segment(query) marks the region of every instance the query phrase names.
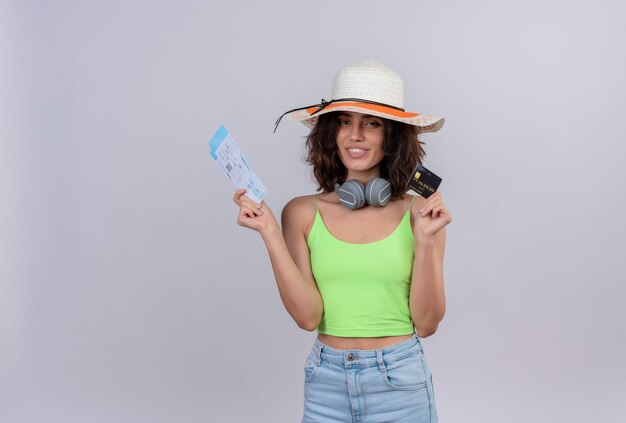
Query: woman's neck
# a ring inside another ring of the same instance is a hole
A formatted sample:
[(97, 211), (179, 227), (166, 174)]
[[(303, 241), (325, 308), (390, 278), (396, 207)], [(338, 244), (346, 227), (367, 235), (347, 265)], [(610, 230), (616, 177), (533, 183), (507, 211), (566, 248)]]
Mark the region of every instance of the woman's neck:
[(371, 169), (367, 171), (348, 171), (347, 173), (346, 180), (354, 179), (358, 180), (364, 184), (367, 184), (371, 180), (377, 177), (380, 177), (380, 169)]

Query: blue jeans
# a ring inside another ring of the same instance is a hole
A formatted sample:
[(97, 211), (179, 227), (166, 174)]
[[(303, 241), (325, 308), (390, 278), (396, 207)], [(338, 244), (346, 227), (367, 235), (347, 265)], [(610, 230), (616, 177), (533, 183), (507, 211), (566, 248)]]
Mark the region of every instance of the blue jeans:
[(412, 338), (382, 349), (368, 350), (341, 350), (328, 347), (317, 339), (305, 363), (304, 415), (301, 423), (437, 423), (437, 417), (431, 371), (425, 360), (420, 339), (415, 333)]

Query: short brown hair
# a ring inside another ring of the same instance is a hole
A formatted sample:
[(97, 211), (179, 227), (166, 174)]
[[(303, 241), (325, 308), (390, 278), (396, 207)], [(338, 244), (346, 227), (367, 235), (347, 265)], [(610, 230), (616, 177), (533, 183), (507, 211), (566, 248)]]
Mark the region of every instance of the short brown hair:
[[(416, 165), (421, 163), (426, 154), (422, 147), (424, 143), (418, 139), (418, 130), (415, 126), (392, 120), (382, 118), (384, 130), (383, 150), (385, 155), (380, 164), (381, 177), (386, 178), (392, 185), (392, 199), (400, 198), (407, 190), (407, 183)], [(342, 184), (346, 180), (347, 170), (341, 161), (338, 152), (336, 139), (339, 128), (337, 120), (338, 116), (337, 111), (320, 115), (315, 126), (306, 138), (306, 162), (313, 167), (313, 174), (318, 184), (317, 191), (333, 192), (335, 183)]]

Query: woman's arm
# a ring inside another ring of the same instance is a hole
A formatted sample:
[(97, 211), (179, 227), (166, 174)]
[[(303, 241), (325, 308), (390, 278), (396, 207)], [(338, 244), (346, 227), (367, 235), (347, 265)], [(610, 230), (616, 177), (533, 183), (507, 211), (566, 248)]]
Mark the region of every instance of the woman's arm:
[(260, 233), (267, 248), (281, 299), (287, 311), (300, 328), (310, 331), (315, 330), (319, 324), (323, 310), (322, 300), (318, 290), (311, 271), (308, 246), (306, 242), (306, 229), (308, 224), (313, 218), (311, 205), (306, 206), (302, 198), (297, 198), (290, 201), (283, 210), (282, 217), (282, 234), (274, 214), (264, 201), (260, 206), (242, 194), (246, 190), (236, 190), (234, 200), (240, 207), (238, 224), (256, 230)]
[[(444, 285), (443, 265), (446, 237), (445, 226), (452, 221), (452, 216), (446, 208), (441, 198), (441, 194), (437, 192), (427, 199), (421, 206), (421, 210), (414, 210), (414, 228), (415, 254), (409, 304), (411, 314), (418, 336), (423, 337), (429, 336), (436, 332), (439, 323), (444, 317), (446, 305)], [(414, 201), (414, 206), (419, 207)]]

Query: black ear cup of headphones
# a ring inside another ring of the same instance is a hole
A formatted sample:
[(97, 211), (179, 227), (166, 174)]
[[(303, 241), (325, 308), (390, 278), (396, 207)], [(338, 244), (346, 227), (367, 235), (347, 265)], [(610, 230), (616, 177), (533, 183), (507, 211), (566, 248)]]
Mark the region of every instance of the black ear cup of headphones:
[(343, 206), (349, 209), (357, 209), (363, 207), (366, 203), (376, 207), (383, 207), (389, 203), (391, 196), (391, 184), (383, 178), (374, 178), (368, 182), (366, 187), (359, 181), (354, 179), (346, 181), (343, 185), (335, 184), (335, 189)]

